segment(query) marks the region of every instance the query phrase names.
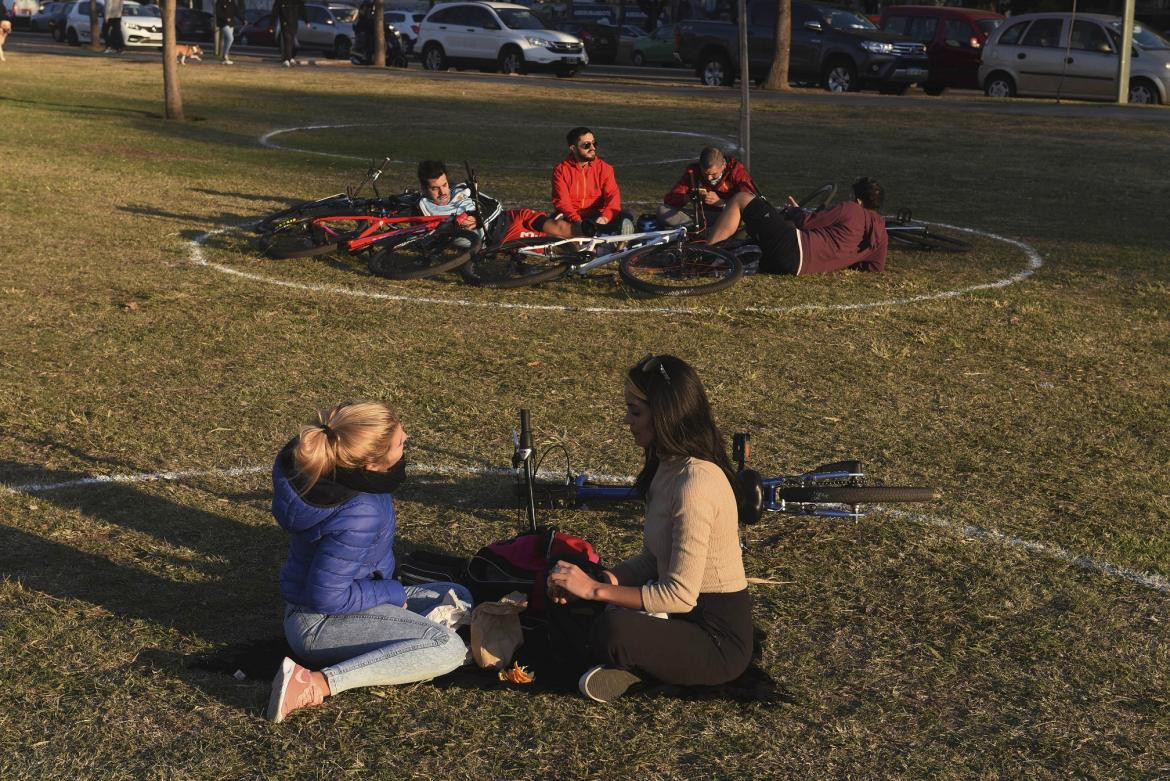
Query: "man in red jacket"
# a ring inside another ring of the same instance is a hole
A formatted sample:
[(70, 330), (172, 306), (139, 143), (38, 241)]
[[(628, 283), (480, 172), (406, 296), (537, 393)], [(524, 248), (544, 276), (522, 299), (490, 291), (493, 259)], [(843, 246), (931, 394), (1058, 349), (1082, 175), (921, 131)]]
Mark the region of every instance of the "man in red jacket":
[(884, 200), (884, 188), (875, 180), (864, 176), (852, 184), (852, 199), (821, 210), (812, 211), (801, 209), (790, 196), (786, 207), (777, 209), (760, 196), (744, 192), (733, 196), (718, 221), (711, 228), (706, 240), (713, 244), (729, 239), (735, 232), (741, 221), (762, 252), (758, 270), (765, 273), (804, 275), (829, 272), (846, 268), (862, 271), (881, 272), (885, 270), (888, 240), (884, 219), (880, 213)]
[(656, 214), (660, 223), (670, 226), (689, 224), (692, 220), (690, 215), (683, 211), (693, 194), (699, 198), (708, 224), (712, 224), (722, 212), (727, 202), (736, 194), (742, 192), (758, 194), (758, 190), (745, 166), (733, 156), (729, 160), (720, 149), (708, 146), (701, 151), (698, 161), (689, 165), (673, 188), (667, 193)]
[(596, 136), (587, 127), (574, 127), (566, 136), (569, 152), (565, 160), (558, 164), (552, 173), (552, 201), (554, 210), (575, 225), (583, 222), (588, 223), (583, 232), (590, 233), (590, 226), (597, 226), (600, 233), (630, 233), (633, 229), (632, 217), (621, 209), (621, 198), (613, 167), (598, 157)]

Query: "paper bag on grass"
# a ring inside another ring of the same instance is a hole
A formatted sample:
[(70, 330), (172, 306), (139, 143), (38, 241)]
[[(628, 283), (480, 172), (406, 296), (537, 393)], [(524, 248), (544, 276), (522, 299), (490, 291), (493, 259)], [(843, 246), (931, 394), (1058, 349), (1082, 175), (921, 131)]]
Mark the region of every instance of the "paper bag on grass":
[(518, 614), (527, 607), (527, 596), (519, 591), (508, 594), (497, 602), (481, 603), (474, 608), (471, 621), (471, 652), (474, 660), (482, 668), (492, 668), (500, 670), (506, 667), (523, 641), (522, 630)]

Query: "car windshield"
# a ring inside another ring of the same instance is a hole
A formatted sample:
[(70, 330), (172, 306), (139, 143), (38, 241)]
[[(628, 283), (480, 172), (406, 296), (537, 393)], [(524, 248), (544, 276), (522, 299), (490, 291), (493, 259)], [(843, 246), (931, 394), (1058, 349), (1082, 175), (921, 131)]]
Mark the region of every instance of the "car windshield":
[(132, 6), (126, 5), (123, 10), (123, 16), (138, 17), (150, 17), (161, 18), (160, 8), (152, 5), (148, 6)]
[(981, 19), (976, 22), (985, 35), (989, 35), (1004, 21), (1000, 19)]
[(357, 9), (350, 7), (338, 7), (335, 6), (330, 8), (330, 10), (337, 21), (347, 23), (351, 23), (357, 18)]
[(853, 29), (868, 30), (877, 30), (877, 26), (864, 17), (852, 11), (836, 9), (823, 9), (825, 23), (831, 28), (845, 30)]
[(497, 8), (496, 10), (503, 23), (507, 28), (515, 30), (540, 30), (545, 29), (544, 23), (537, 17), (528, 10), (501, 8)]
[[(1160, 36), (1136, 23), (1133, 29), (1133, 42), (1139, 49), (1148, 51), (1153, 50), (1170, 50), (1170, 43)], [(1121, 23), (1116, 21), (1109, 24), (1111, 35), (1115, 40), (1115, 44), (1120, 48)]]

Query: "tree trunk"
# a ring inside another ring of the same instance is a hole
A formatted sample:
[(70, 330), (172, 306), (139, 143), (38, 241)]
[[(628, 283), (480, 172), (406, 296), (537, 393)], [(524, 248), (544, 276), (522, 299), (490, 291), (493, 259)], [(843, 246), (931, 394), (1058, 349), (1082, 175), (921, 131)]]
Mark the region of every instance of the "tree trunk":
[(102, 51), (101, 36), (102, 23), (99, 20), (97, 0), (90, 0), (89, 6), (90, 28), (91, 41), (89, 48), (94, 51)]
[(373, 62), (374, 66), (382, 68), (386, 67), (386, 55), (385, 10), (385, 0), (374, 0), (374, 28), (373, 32), (374, 38), (374, 51)]
[(791, 0), (778, 0), (778, 4), (775, 35), (776, 45), (772, 64), (767, 77), (763, 85), (763, 89), (789, 91), (789, 63), (791, 44)]
[(166, 119), (180, 121), (184, 118), (176, 55), (176, 0), (161, 0), (163, 21), (163, 81)]

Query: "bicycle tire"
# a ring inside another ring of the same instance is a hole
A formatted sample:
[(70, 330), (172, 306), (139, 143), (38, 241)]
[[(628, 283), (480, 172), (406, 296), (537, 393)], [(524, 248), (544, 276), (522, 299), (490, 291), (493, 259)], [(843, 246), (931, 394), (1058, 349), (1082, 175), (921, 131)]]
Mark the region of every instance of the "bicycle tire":
[(478, 253), (460, 269), (465, 280), (474, 285), (487, 288), (509, 289), (557, 280), (568, 272), (572, 264), (567, 255), (559, 255), (553, 249), (546, 255), (531, 253), (520, 254), (520, 250), (537, 248), (554, 243), (556, 239), (548, 237), (516, 240)]
[(480, 239), (476, 233), (466, 230), (446, 230), (441, 229), (380, 249), (369, 258), (369, 270), (375, 275), (394, 280), (408, 280), (426, 278), (464, 266), (479, 249)]
[(810, 486), (806, 487), (784, 487), (777, 491), (778, 498), (788, 502), (856, 504), (867, 503), (916, 502), (931, 501), (938, 498), (935, 489), (921, 487), (891, 486)]
[(269, 215), (257, 221), (253, 227), (254, 232), (262, 234), (274, 232), (285, 225), (307, 218), (340, 214), (366, 214), (388, 216), (395, 216), (412, 210), (418, 199), (417, 194), (409, 192), (380, 198), (361, 198), (351, 199), (343, 193), (314, 201), (308, 201)]
[(349, 237), (359, 234), (364, 227), (361, 219), (344, 219), (356, 217), (349, 210), (333, 214), (322, 214), (304, 217), (287, 224), (272, 232), (263, 234), (259, 241), (260, 249), (273, 259), (287, 259), (309, 257), (327, 254), (338, 249), (338, 245)]
[(704, 245), (684, 244), (648, 247), (624, 257), (619, 264), (619, 275), (630, 287), (651, 294), (665, 296), (682, 296), (714, 293), (731, 286), (743, 276), (743, 264), (737, 257), (723, 250)]
[(800, 208), (816, 209), (826, 205), (836, 193), (836, 185), (833, 183), (826, 183), (797, 202)]
[(972, 243), (958, 238), (925, 230), (921, 231), (900, 231), (896, 229), (887, 231), (890, 246), (902, 249), (913, 250), (960, 253), (958, 252), (969, 252), (973, 247)]

